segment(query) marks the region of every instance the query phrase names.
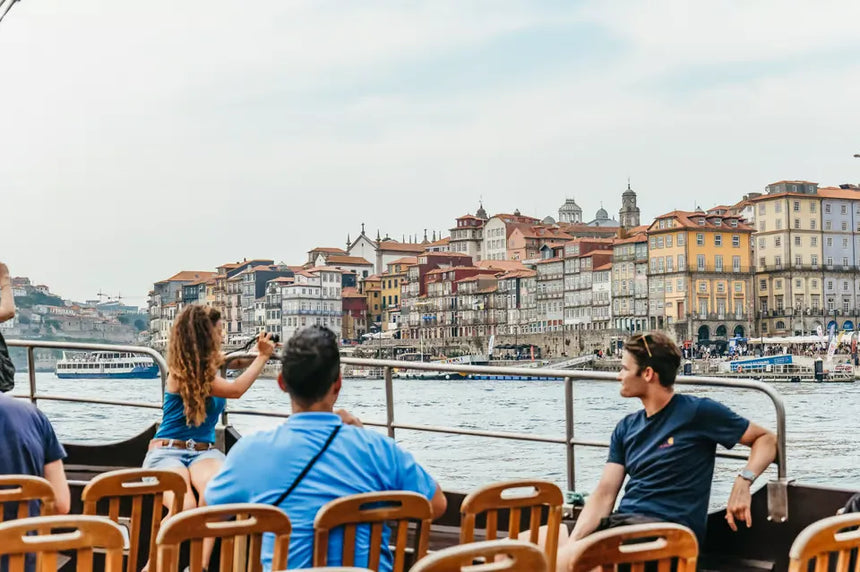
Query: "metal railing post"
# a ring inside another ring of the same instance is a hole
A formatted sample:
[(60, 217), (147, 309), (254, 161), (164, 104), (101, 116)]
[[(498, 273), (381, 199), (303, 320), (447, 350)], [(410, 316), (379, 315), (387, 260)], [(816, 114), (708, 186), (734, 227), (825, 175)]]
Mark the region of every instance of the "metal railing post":
[[(228, 412), (226, 407), (222, 410), (221, 419), (221, 424), (224, 426), (228, 425)], [(220, 374), (222, 378), (226, 379), (227, 375), (227, 360), (221, 365), (220, 370)]]
[(34, 347), (30, 345), (27, 349), (28, 369), (30, 398), (32, 404), (36, 405), (36, 379)]
[(388, 436), (393, 439), (395, 436), (395, 429), (394, 425), (395, 421), (394, 415), (392, 367), (388, 366), (385, 366), (384, 373), (386, 400), (386, 424), (388, 432)]
[(566, 441), (565, 445), (566, 449), (567, 479), (568, 491), (575, 491), (575, 470), (574, 421), (573, 398), (573, 379), (570, 377), (565, 377), (565, 419)]

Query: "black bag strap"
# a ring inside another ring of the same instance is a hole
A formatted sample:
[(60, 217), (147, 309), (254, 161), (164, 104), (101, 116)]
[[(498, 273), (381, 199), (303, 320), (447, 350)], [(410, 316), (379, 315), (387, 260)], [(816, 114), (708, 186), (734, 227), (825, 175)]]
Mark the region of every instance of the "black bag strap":
[(343, 425), (339, 424), (334, 429), (323, 446), (317, 454), (313, 457), (296, 478), (287, 490), (285, 490), (273, 504), (275, 506), (279, 506), (293, 491), (303, 479), (322, 455), (329, 447)]

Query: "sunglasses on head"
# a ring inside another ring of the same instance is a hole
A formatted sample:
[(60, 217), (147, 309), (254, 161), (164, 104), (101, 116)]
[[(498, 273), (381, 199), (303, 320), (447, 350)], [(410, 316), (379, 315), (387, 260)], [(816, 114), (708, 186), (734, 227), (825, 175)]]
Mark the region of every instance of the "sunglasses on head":
[(648, 334), (643, 334), (639, 337), (642, 341), (647, 353), (649, 358), (653, 358), (647, 339)]

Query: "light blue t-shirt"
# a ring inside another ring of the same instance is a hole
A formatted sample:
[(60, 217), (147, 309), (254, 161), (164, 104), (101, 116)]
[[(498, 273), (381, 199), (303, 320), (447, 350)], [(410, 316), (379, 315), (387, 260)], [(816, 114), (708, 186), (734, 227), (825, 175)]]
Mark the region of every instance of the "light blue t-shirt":
[[(311, 567), (313, 551), (313, 523), (318, 510), (329, 501), (352, 494), (393, 490), (413, 491), (431, 500), (437, 488), (435, 481), (415, 460), (411, 454), (403, 450), (390, 438), (374, 431), (348, 425), (344, 425), (329, 447), (281, 506), (290, 518), (292, 526), (288, 563), (290, 569)], [(204, 497), (209, 505), (244, 502), (271, 504), (288, 488), (308, 463), (322, 448), (335, 427), (343, 423), (335, 413), (296, 413), (277, 428), (243, 437), (232, 447), (220, 472), (209, 482)], [(366, 566), (369, 546), (369, 527), (359, 527), (356, 536), (356, 566)], [(330, 534), (327, 566), (336, 566), (342, 563), (342, 530), (338, 529)], [(387, 548), (389, 531), (385, 528), (379, 571), (387, 572), (392, 569), (392, 556)], [(266, 534), (262, 546), (262, 562), (265, 569), (270, 570), (273, 550), (273, 535)]]

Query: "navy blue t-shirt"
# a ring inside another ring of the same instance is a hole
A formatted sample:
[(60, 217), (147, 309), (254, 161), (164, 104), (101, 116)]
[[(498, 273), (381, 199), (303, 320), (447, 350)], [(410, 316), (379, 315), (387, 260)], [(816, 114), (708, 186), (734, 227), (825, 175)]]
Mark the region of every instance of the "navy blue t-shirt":
[[(0, 395), (0, 452), (0, 474), (9, 475), (28, 475), (44, 477), (44, 466), (49, 463), (66, 458), (66, 452), (58, 440), (52, 426), (44, 414), (31, 404), (4, 395)], [(12, 519), (16, 517), (12, 504), (5, 509), (5, 519)], [(34, 509), (31, 505), (31, 514), (35, 514)]]
[(618, 511), (622, 513), (635, 513), (685, 525), (693, 530), (701, 543), (704, 539), (717, 442), (730, 449), (740, 440), (750, 422), (714, 400), (676, 393), (664, 408), (648, 418), (643, 409), (627, 416), (618, 423), (612, 435), (607, 462), (623, 465), (629, 477)]

